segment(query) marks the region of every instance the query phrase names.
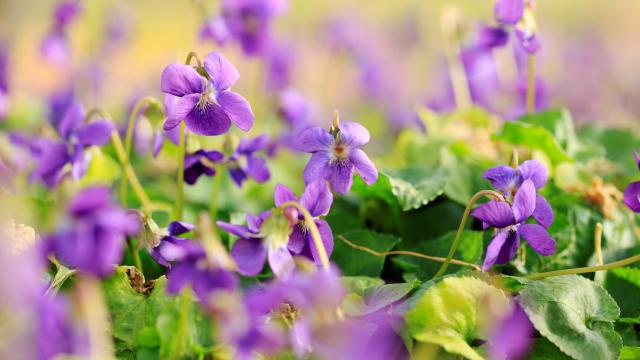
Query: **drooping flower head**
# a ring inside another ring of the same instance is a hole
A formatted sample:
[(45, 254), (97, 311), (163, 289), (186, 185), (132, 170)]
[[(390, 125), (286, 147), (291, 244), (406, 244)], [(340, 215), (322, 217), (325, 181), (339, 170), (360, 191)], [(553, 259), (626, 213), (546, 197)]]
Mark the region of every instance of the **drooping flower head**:
[(248, 102), (240, 95), (229, 90), (239, 77), (238, 71), (227, 59), (217, 52), (212, 52), (205, 56), (203, 68), (197, 69), (191, 66), (175, 63), (168, 65), (163, 71), (161, 81), (161, 90), (165, 93), (179, 98), (174, 106), (170, 108), (163, 128), (168, 131), (179, 125), (181, 121), (185, 121), (187, 129), (198, 135), (218, 135), (226, 133), (233, 123), (245, 132), (250, 130), (254, 121), (254, 115)]
[(160, 264), (169, 268), (167, 288), (167, 293), (176, 294), (186, 286), (190, 284), (198, 298), (202, 301), (207, 301), (213, 291), (219, 290), (232, 291), (237, 288), (238, 282), (236, 277), (228, 266), (214, 258), (209, 257), (202, 245), (186, 238), (181, 238), (177, 236), (190, 232), (195, 226), (182, 222), (172, 222), (167, 229), (167, 235), (162, 237), (158, 246), (150, 250), (152, 257)]
[(52, 253), (65, 265), (93, 275), (102, 277), (111, 274), (121, 259), (127, 235), (136, 235), (139, 231), (139, 223), (137, 219), (118, 207), (113, 203), (110, 190), (105, 187), (92, 187), (80, 191), (70, 203), (67, 210), (68, 216), (68, 223), (55, 233), (48, 236), (44, 241), (44, 247), (45, 253)]
[(295, 141), (295, 146), (303, 152), (313, 153), (304, 170), (303, 176), (306, 185), (317, 179), (323, 179), (329, 182), (333, 191), (340, 193), (345, 193), (349, 191), (353, 183), (353, 175), (356, 170), (365, 182), (370, 185), (376, 182), (378, 177), (378, 172), (374, 164), (360, 147), (369, 142), (370, 135), (367, 129), (358, 123), (354, 122), (348, 122), (340, 123), (337, 119), (337, 112), (331, 132), (319, 127), (311, 127), (301, 132)]
[(228, 158), (228, 166), (231, 177), (238, 187), (241, 187), (242, 183), (250, 177), (259, 183), (267, 182), (270, 178), (270, 173), (265, 159), (256, 153), (268, 150), (269, 144), (269, 136), (265, 134), (252, 139), (242, 138), (236, 149)]
[[(281, 184), (276, 185), (274, 197), (276, 206), (280, 206), (285, 203), (291, 201), (299, 202), (304, 208), (308, 209), (319, 232), (328, 257), (330, 257), (334, 246), (332, 230), (327, 222), (320, 218), (327, 215), (333, 202), (333, 196), (325, 180), (317, 180), (310, 183), (305, 189), (299, 200), (291, 189)], [(316, 264), (321, 265), (321, 260), (309, 229), (309, 225), (304, 218), (298, 211), (293, 211), (295, 223), (293, 230), (289, 238), (288, 249), (294, 254), (304, 256), (316, 262)]]
[[(215, 150), (211, 151), (200, 150), (186, 155), (184, 165), (184, 181), (190, 185), (194, 185), (201, 175), (213, 176), (217, 173), (211, 164), (214, 163), (221, 162), (224, 158), (223, 154)], [(207, 160), (206, 163), (202, 160)]]
[(51, 29), (42, 42), (40, 48), (40, 52), (44, 58), (54, 63), (63, 64), (69, 60), (70, 51), (68, 41), (67, 28), (80, 14), (82, 10), (81, 2), (77, 0), (63, 0), (56, 5), (53, 14), (53, 24)]
[[(485, 173), (484, 178), (489, 180), (495, 188), (504, 194), (505, 201), (492, 200), (474, 209), (472, 215), (482, 221), (485, 228), (493, 227), (497, 230), (487, 250), (483, 267), (485, 271), (495, 264), (506, 264), (514, 257), (520, 244), (520, 237), (524, 238), (534, 250), (544, 256), (553, 254), (556, 250), (556, 244), (546, 229), (552, 224), (554, 216), (552, 208), (544, 197), (535, 192), (545, 185), (548, 177), (547, 169), (539, 162), (535, 160), (529, 160), (524, 162), (516, 169), (504, 165), (491, 168)], [(531, 217), (535, 218), (537, 224), (526, 222)]]
[(71, 167), (70, 174), (74, 180), (78, 180), (85, 174), (90, 159), (86, 156), (85, 149), (94, 145), (98, 146), (106, 144), (110, 139), (113, 126), (108, 120), (95, 120), (88, 124), (84, 123), (85, 115), (84, 107), (79, 102), (74, 102), (67, 109), (58, 126), (58, 132), (62, 141), (45, 138), (38, 138), (30, 143), (30, 150), (35, 159), (35, 166), (31, 178), (39, 180), (49, 187), (55, 187), (66, 173), (64, 168), (68, 163)]
[[(624, 203), (633, 211), (640, 214), (640, 181), (630, 183), (624, 191)], [(634, 155), (639, 171), (640, 169), (640, 157), (637, 151), (634, 149)]]

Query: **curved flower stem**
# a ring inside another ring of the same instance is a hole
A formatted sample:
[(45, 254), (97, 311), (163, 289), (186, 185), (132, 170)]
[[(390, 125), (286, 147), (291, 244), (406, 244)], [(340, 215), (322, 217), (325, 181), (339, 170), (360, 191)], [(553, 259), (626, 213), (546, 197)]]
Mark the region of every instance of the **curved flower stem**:
[[(148, 196), (147, 196), (134, 171), (130, 164), (120, 137), (118, 132), (115, 128), (111, 133), (112, 142), (122, 168), (123, 173), (127, 177), (133, 188), (145, 212), (151, 212), (153, 205)], [(98, 115), (111, 122), (111, 116), (105, 111), (99, 108), (93, 108), (85, 115), (85, 122), (89, 122), (92, 117)]]
[[(404, 255), (416, 257), (432, 261), (439, 262), (445, 262), (447, 258), (441, 257), (431, 256), (411, 251), (394, 250), (394, 251), (379, 252), (364, 246), (357, 245), (346, 239), (342, 234), (337, 237), (346, 244), (351, 247), (355, 249), (363, 251), (371, 254), (377, 256), (383, 257), (393, 255)], [(455, 259), (451, 259), (451, 263), (453, 264), (465, 266), (473, 268), (475, 270), (480, 271), (481, 269), (478, 265)]]
[(599, 265), (588, 267), (584, 267), (561, 270), (552, 271), (532, 274), (525, 277), (526, 279), (533, 280), (537, 280), (549, 277), (559, 276), (566, 275), (588, 273), (595, 272), (605, 270), (609, 270), (621, 267), (640, 261), (640, 255), (635, 255), (628, 258), (607, 264)]
[(192, 59), (195, 59), (197, 64), (198, 69), (199, 68), (202, 68), (202, 64), (196, 52), (192, 51), (190, 52), (189, 52), (185, 61), (185, 62), (186, 65), (190, 65)]
[(280, 209), (284, 209), (288, 207), (295, 207), (303, 215), (305, 222), (309, 227), (312, 237), (322, 265), (325, 270), (330, 270), (330, 264), (327, 252), (322, 241), (321, 236), (313, 218), (307, 209), (299, 203), (295, 201), (289, 201), (284, 203), (279, 206)]
[(535, 102), (536, 98), (535, 91), (536, 91), (535, 86), (535, 54), (529, 54), (528, 57), (527, 83), (526, 104), (527, 113), (532, 115), (535, 111)]
[(180, 136), (179, 144), (178, 161), (177, 188), (176, 199), (176, 203), (174, 209), (173, 219), (177, 221), (181, 220), (183, 212), (184, 192), (184, 171), (185, 149), (185, 145), (186, 141), (185, 136), (185, 123), (183, 120), (180, 124), (179, 136)]
[(454, 255), (460, 240), (468, 218), (473, 206), (480, 198), (484, 196), (497, 200), (501, 201), (505, 201), (504, 197), (499, 193), (495, 191), (491, 190), (481, 190), (472, 196), (466, 207), (462, 218), (455, 237), (448, 254), (446, 259), (443, 263), (438, 271), (433, 278), (436, 278), (443, 275), (447, 269), (448, 265), (452, 262), (453, 255)]
[[(130, 159), (133, 139), (133, 134), (137, 117), (139, 112), (143, 105), (151, 103), (158, 102), (155, 98), (150, 96), (146, 96), (136, 102), (133, 108), (128, 120), (126, 133), (125, 137), (124, 144), (125, 153), (128, 159)], [(126, 207), (127, 200), (128, 186), (127, 178), (123, 178), (120, 185), (120, 192), (121, 204)]]
[(603, 265), (604, 263), (602, 251), (602, 245), (601, 247), (602, 239), (603, 227), (602, 223), (597, 223), (595, 227), (594, 238), (594, 240), (595, 244), (594, 244), (597, 262), (596, 265)]
[(132, 254), (134, 262), (135, 267), (142, 273), (143, 273), (143, 267), (141, 259), (137, 248), (137, 243), (132, 239), (133, 238), (127, 237), (127, 244)]
[(172, 354), (171, 359), (179, 359), (184, 340), (186, 334), (188, 317), (191, 310), (191, 287), (186, 287), (184, 291), (183, 291), (180, 308), (178, 328), (175, 335), (174, 350)]

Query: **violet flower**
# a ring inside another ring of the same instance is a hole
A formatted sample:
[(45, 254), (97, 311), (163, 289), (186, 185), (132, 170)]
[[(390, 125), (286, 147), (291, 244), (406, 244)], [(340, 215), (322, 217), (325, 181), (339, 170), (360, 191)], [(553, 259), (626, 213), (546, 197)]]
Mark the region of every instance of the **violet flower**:
[(239, 237), (231, 249), (231, 256), (237, 265), (239, 273), (245, 276), (254, 276), (261, 272), (267, 259), (274, 274), (279, 277), (283, 277), (289, 274), (295, 267), (291, 251), (289, 247), (289, 238), (292, 229), (289, 220), (282, 211), (276, 210), (266, 211), (257, 216), (250, 213), (246, 214), (247, 226), (236, 225), (220, 221), (216, 222), (220, 228), (228, 233)]
[[(276, 207), (280, 206), (286, 202), (293, 201), (298, 202), (309, 211), (319, 232), (328, 257), (331, 255), (334, 245), (333, 236), (332, 231), (328, 223), (320, 218), (327, 215), (333, 202), (333, 196), (325, 180), (317, 180), (312, 182), (306, 187), (299, 200), (295, 195), (291, 189), (284, 185), (277, 183), (274, 195)], [(302, 214), (295, 211), (295, 224), (292, 232), (289, 238), (288, 248), (293, 254), (302, 255), (312, 260), (321, 266), (321, 261), (316, 247), (310, 232), (309, 227)]]
[(306, 185), (317, 179), (328, 180), (333, 191), (340, 193), (345, 193), (349, 191), (353, 183), (354, 170), (358, 172), (364, 181), (370, 185), (376, 182), (378, 177), (378, 172), (374, 164), (360, 147), (369, 142), (370, 135), (367, 129), (358, 123), (354, 122), (344, 122), (332, 128), (333, 134), (319, 127), (311, 127), (301, 132), (295, 140), (295, 144), (298, 149), (305, 152), (313, 153), (304, 170), (303, 176)]
[(42, 296), (38, 304), (37, 311), (38, 316), (37, 337), (38, 359), (54, 359), (61, 355), (81, 355), (88, 356), (90, 352), (89, 334), (87, 330), (79, 327), (73, 323), (73, 310), (66, 298), (59, 294), (52, 296)]
[(518, 303), (514, 301), (513, 308), (509, 314), (504, 318), (500, 322), (491, 333), (488, 340), (489, 345), (488, 349), (491, 359), (505, 359), (512, 360), (524, 358), (530, 350), (533, 342), (534, 328), (525, 312)]
[(277, 109), (279, 116), (288, 123), (293, 130), (297, 129), (301, 129), (309, 126), (310, 118), (311, 106), (307, 98), (298, 92), (291, 90), (287, 90), (280, 93)]
[(53, 140), (45, 138), (39, 138), (30, 143), (30, 148), (36, 162), (32, 175), (32, 179), (39, 179), (47, 186), (51, 188), (56, 186), (65, 174), (65, 165), (70, 164), (70, 174), (74, 180), (78, 180), (85, 174), (88, 164), (88, 160), (85, 156), (84, 150), (88, 147), (94, 145), (98, 146), (103, 145), (110, 141), (113, 126), (108, 120), (97, 120), (87, 124), (84, 123), (85, 111), (81, 104), (74, 102), (66, 111), (58, 126), (58, 131), (62, 141)]
[(105, 187), (93, 187), (85, 189), (78, 193), (68, 206), (69, 223), (54, 234), (49, 235), (44, 242), (45, 253), (53, 253), (66, 266), (101, 277), (111, 274), (122, 258), (126, 237), (139, 233), (139, 224), (137, 220), (115, 205), (112, 200), (110, 190)]
[(208, 258), (206, 251), (200, 244), (185, 238), (180, 238), (176, 236), (184, 234), (194, 229), (193, 225), (186, 223), (173, 221), (168, 228), (168, 235), (161, 238), (159, 245), (150, 250), (152, 257), (160, 264), (168, 268), (167, 279), (167, 292), (171, 294), (177, 294), (190, 283), (199, 300), (206, 302), (213, 291), (218, 290), (235, 290), (239, 284), (233, 272), (215, 259)]
[[(485, 228), (492, 227), (496, 229), (495, 234), (488, 247), (483, 266), (484, 271), (488, 270), (493, 264), (506, 264), (516, 255), (520, 242), (520, 237), (524, 238), (535, 251), (544, 256), (552, 255), (556, 250), (556, 244), (546, 229), (553, 223), (553, 210), (544, 197), (535, 192), (546, 183), (548, 175), (543, 165), (534, 160), (524, 161), (517, 169), (506, 166), (499, 166), (488, 170), (484, 177), (490, 181), (494, 187), (504, 193), (506, 201), (493, 200), (474, 209), (472, 215), (482, 221)], [(532, 216), (538, 223), (525, 223)]]
[[(636, 181), (638, 182), (633, 182), (627, 186), (624, 192), (624, 203), (633, 211), (640, 214), (640, 181)], [(634, 149), (634, 155), (639, 171), (640, 169), (640, 157), (637, 151)]]
[(194, 185), (201, 175), (214, 176), (216, 172), (214, 168), (201, 160), (205, 159), (212, 163), (216, 163), (222, 161), (225, 155), (217, 151), (211, 151), (199, 150), (185, 156), (184, 171), (184, 181), (190, 185)]
[(55, 63), (62, 64), (66, 63), (69, 59), (69, 55), (70, 51), (66, 32), (69, 25), (78, 17), (81, 12), (82, 8), (80, 1), (76, 0), (63, 0), (55, 6), (53, 15), (54, 19), (52, 28), (43, 40), (40, 47), (40, 51), (43, 57), (48, 60)]
[(295, 61), (295, 53), (293, 47), (287, 44), (282, 44), (278, 43), (271, 46), (266, 57), (267, 72), (266, 85), (267, 89), (275, 92), (282, 91), (288, 87), (291, 82), (293, 66)]
[(233, 123), (246, 133), (252, 126), (254, 121), (254, 115), (248, 102), (240, 95), (228, 89), (239, 79), (238, 71), (227, 59), (217, 52), (211, 52), (205, 57), (203, 69), (196, 69), (192, 66), (175, 63), (168, 65), (163, 71), (161, 81), (161, 88), (164, 93), (180, 98), (170, 112), (163, 126), (166, 131), (175, 128), (184, 120), (188, 129), (196, 134), (203, 135), (218, 135), (226, 133)]
[(510, 25), (516, 25), (520, 21), (524, 14), (525, 8), (525, 0), (498, 0), (495, 5), (494, 12), (494, 16), (497, 21), (503, 24)]
[(250, 177), (259, 183), (267, 182), (270, 178), (270, 173), (264, 158), (255, 154), (260, 151), (266, 151), (269, 146), (269, 140), (268, 135), (264, 134), (253, 139), (242, 138), (233, 154), (228, 157), (228, 168), (232, 179), (239, 188), (244, 181)]
[(6, 117), (8, 113), (9, 109), (9, 100), (8, 95), (9, 91), (8, 78), (9, 74), (8, 69), (8, 49), (4, 43), (0, 43), (0, 121), (3, 121)]

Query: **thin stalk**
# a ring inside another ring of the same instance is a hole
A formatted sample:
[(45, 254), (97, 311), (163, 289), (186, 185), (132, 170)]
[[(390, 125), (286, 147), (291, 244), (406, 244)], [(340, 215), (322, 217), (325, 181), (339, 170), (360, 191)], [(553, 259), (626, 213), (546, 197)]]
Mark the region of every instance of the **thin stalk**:
[(595, 246), (595, 250), (597, 262), (596, 265), (603, 265), (604, 261), (602, 251), (602, 239), (603, 227), (601, 223), (597, 223), (595, 227), (594, 238)]
[(174, 209), (173, 219), (177, 221), (182, 219), (183, 210), (184, 194), (184, 171), (185, 149), (185, 123), (183, 120), (180, 124), (180, 129), (179, 134), (180, 138), (179, 142), (178, 163), (177, 185), (176, 202)]
[(185, 61), (185, 65), (190, 65), (192, 59), (195, 59), (197, 64), (198, 69), (199, 68), (202, 68), (202, 64), (196, 52), (192, 51), (190, 52), (189, 52)]
[(325, 270), (330, 270), (330, 264), (327, 252), (322, 241), (321, 236), (313, 218), (307, 209), (299, 203), (295, 201), (289, 201), (280, 205), (279, 208), (284, 209), (291, 206), (296, 208), (303, 215), (305, 222), (309, 228), (311, 232), (312, 238), (320, 259), (322, 265)]
[(484, 196), (495, 200), (504, 201), (503, 196), (497, 192), (492, 190), (481, 190), (472, 196), (466, 207), (464, 212), (455, 237), (448, 254), (446, 259), (443, 263), (438, 271), (433, 278), (441, 276), (445, 273), (449, 264), (452, 260), (460, 240), (466, 224), (468, 218), (473, 206), (478, 200)]
[(184, 338), (186, 334), (188, 317), (191, 310), (191, 302), (192, 304), (191, 295), (191, 287), (186, 287), (182, 295), (180, 310), (178, 327), (177, 331), (175, 335), (175, 344), (173, 353), (171, 359), (179, 359), (182, 346), (183, 346)]
[[(446, 258), (442, 257), (431, 256), (411, 251), (394, 250), (394, 251), (379, 252), (369, 248), (355, 244), (348, 240), (344, 236), (340, 235), (337, 237), (346, 244), (352, 248), (366, 252), (375, 256), (383, 257), (387, 256), (396, 255), (404, 255), (411, 256), (441, 263), (446, 261)], [(481, 269), (478, 265), (455, 259), (451, 259), (451, 263), (453, 264), (470, 267), (475, 270), (480, 271)]]
[(535, 111), (535, 102), (536, 98), (535, 91), (536, 91), (535, 86), (535, 54), (529, 54), (528, 57), (527, 83), (526, 103), (527, 113), (532, 115)]
[[(124, 143), (125, 153), (128, 159), (130, 159), (133, 139), (133, 131), (134, 133), (136, 119), (142, 106), (149, 103), (156, 102), (157, 100), (150, 96), (146, 96), (136, 102), (133, 108), (128, 120)], [(126, 207), (127, 200), (128, 196), (128, 183), (126, 178), (122, 178), (120, 185), (120, 197), (122, 206)]]
[(525, 277), (526, 279), (533, 280), (537, 280), (549, 277), (577, 274), (588, 273), (600, 271), (605, 270), (609, 270), (629, 265), (636, 262), (640, 261), (640, 255), (634, 255), (634, 256), (607, 264), (599, 265), (588, 267), (584, 267), (561, 270), (552, 271), (532, 274)]
[(143, 268), (141, 258), (140, 258), (138, 250), (137, 245), (133, 239), (128, 237), (127, 240), (127, 244), (133, 256), (134, 262), (135, 267), (142, 273), (143, 273)]
[(148, 213), (152, 211), (153, 205), (143, 188), (128, 160), (120, 136), (117, 130), (113, 130), (111, 134), (112, 141), (123, 170), (123, 171), (131, 184), (133, 189), (142, 205), (144, 211)]

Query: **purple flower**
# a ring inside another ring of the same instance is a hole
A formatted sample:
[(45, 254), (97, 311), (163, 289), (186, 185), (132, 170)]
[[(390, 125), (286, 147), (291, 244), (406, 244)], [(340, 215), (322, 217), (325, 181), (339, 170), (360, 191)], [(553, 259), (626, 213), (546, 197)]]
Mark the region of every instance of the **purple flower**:
[(50, 96), (48, 104), (48, 120), (54, 127), (58, 127), (60, 123), (64, 117), (68, 109), (72, 107), (76, 102), (75, 93), (74, 88), (70, 86), (63, 89), (55, 92)]
[(72, 309), (67, 299), (59, 295), (41, 297), (37, 309), (38, 318), (37, 335), (38, 359), (52, 359), (64, 354), (69, 355), (89, 355), (90, 351), (89, 336), (88, 331), (77, 326), (73, 322), (73, 316)]
[(267, 259), (274, 274), (279, 277), (283, 277), (289, 274), (295, 267), (291, 251), (288, 247), (291, 225), (289, 220), (281, 210), (276, 209), (264, 212), (257, 216), (247, 213), (247, 227), (219, 221), (217, 223), (219, 227), (228, 233), (239, 237), (231, 249), (231, 256), (237, 264), (239, 273), (246, 276), (254, 276), (260, 273)]
[(111, 274), (116, 266), (120, 261), (123, 253), (126, 236), (138, 234), (139, 230), (139, 224), (137, 220), (115, 205), (112, 200), (110, 190), (105, 187), (93, 187), (82, 190), (70, 203), (67, 210), (69, 218), (69, 223), (54, 234), (48, 236), (44, 242), (44, 249), (46, 253), (53, 253), (64, 265), (101, 277)]
[(150, 250), (152, 257), (160, 264), (169, 268), (168, 275), (167, 292), (171, 294), (178, 294), (186, 285), (190, 284), (199, 300), (206, 302), (214, 290), (235, 290), (239, 284), (233, 272), (214, 259), (210, 259), (202, 245), (185, 238), (180, 238), (176, 236), (184, 234), (194, 229), (193, 225), (187, 223), (173, 221), (168, 228), (168, 235), (162, 237), (158, 246)]
[[(624, 203), (633, 211), (640, 214), (640, 181), (630, 183), (624, 191)], [(634, 155), (639, 171), (640, 169), (640, 157), (637, 151), (634, 149)]]
[(66, 31), (69, 25), (78, 17), (82, 10), (80, 1), (76, 0), (62, 0), (54, 9), (53, 17), (54, 19), (52, 28), (43, 40), (40, 47), (40, 52), (44, 58), (54, 63), (61, 64), (68, 63), (70, 52)]
[[(328, 223), (320, 218), (327, 215), (333, 202), (333, 196), (325, 180), (317, 180), (310, 183), (305, 189), (299, 200), (300, 204), (305, 207), (314, 218), (314, 221), (320, 233), (322, 241), (328, 257), (331, 255), (334, 244), (332, 231)], [(314, 261), (320, 265), (321, 261), (311, 235), (309, 227), (302, 214), (295, 211), (295, 224), (292, 232), (289, 238), (288, 248), (293, 254), (302, 255)], [(274, 198), (276, 207), (290, 201), (299, 201), (291, 189), (281, 184), (277, 184), (275, 190)]]
[(269, 50), (266, 57), (267, 71), (266, 85), (269, 90), (274, 91), (281, 91), (288, 87), (291, 81), (293, 66), (295, 59), (294, 49), (289, 44), (274, 44)]
[[(492, 227), (496, 229), (495, 235), (488, 247), (483, 266), (483, 270), (487, 270), (494, 264), (506, 264), (514, 257), (518, 249), (521, 235), (538, 253), (544, 256), (553, 254), (556, 250), (556, 244), (546, 229), (553, 223), (553, 210), (544, 197), (536, 193), (536, 189), (541, 188), (546, 183), (548, 175), (542, 164), (534, 160), (524, 161), (517, 169), (506, 166), (499, 166), (488, 170), (483, 177), (490, 180), (493, 186), (505, 194), (505, 201), (493, 200), (474, 209), (472, 215), (482, 221), (485, 228)], [(538, 224), (525, 223), (532, 216)]]
[(254, 115), (248, 102), (240, 95), (228, 89), (239, 79), (238, 71), (227, 59), (217, 52), (211, 52), (205, 57), (203, 69), (196, 69), (190, 66), (176, 63), (168, 65), (163, 71), (161, 81), (161, 89), (164, 93), (178, 97), (178, 102), (172, 107), (164, 124), (164, 129), (169, 130), (174, 128), (184, 120), (188, 129), (193, 132), (200, 135), (218, 135), (226, 133), (233, 123), (246, 133), (252, 126), (254, 121)]
[(224, 0), (222, 3), (222, 13), (220, 17), (209, 20), (205, 29), (204, 34), (217, 42), (221, 45), (230, 39), (238, 40), (245, 54), (250, 56), (261, 55), (267, 50), (271, 42), (270, 29), (271, 23), (274, 17), (282, 13), (286, 7), (286, 1), (282, 0)]
[(65, 174), (64, 168), (66, 164), (71, 164), (70, 172), (73, 179), (78, 180), (85, 174), (88, 163), (84, 150), (88, 147), (93, 145), (102, 146), (110, 140), (113, 126), (108, 120), (97, 120), (87, 124), (84, 123), (85, 111), (80, 103), (74, 102), (67, 109), (58, 126), (58, 132), (63, 141), (52, 140), (45, 138), (39, 138), (31, 142), (30, 149), (35, 159), (35, 166), (31, 178), (40, 180), (49, 187), (55, 187)]
[(8, 90), (9, 92), (8, 77), (9, 76), (8, 69), (8, 49), (4, 43), (0, 43), (0, 121), (4, 120), (8, 113), (9, 107)]
[(264, 183), (270, 179), (270, 173), (264, 158), (256, 155), (257, 152), (267, 150), (269, 145), (268, 135), (264, 134), (253, 139), (242, 138), (240, 142), (232, 155), (228, 159), (228, 166), (231, 177), (237, 186), (241, 186), (244, 181), (250, 177), (260, 183)]
[(491, 333), (489, 339), (489, 354), (492, 359), (506, 359), (513, 360), (523, 358), (529, 351), (533, 342), (534, 328), (524, 311), (517, 302), (514, 301), (512, 310), (498, 325)]
[(226, 24), (224, 19), (220, 16), (212, 16), (206, 20), (200, 29), (199, 37), (201, 41), (211, 40), (219, 45), (223, 45), (229, 40), (231, 36), (230, 31)]
[(513, 25), (517, 24), (524, 15), (525, 5), (525, 0), (498, 0), (495, 6), (494, 11), (494, 16), (497, 21), (501, 23), (509, 25)]
[(498, 26), (497, 27), (483, 26), (479, 31), (478, 35), (477, 44), (479, 46), (487, 48), (501, 47), (505, 46), (508, 42), (509, 38), (509, 32), (505, 28)]
[(278, 109), (277, 109), (279, 116), (289, 124), (293, 130), (297, 129), (307, 127), (310, 119), (311, 106), (307, 98), (306, 98), (301, 94), (292, 90), (286, 90), (280, 94), (279, 98)]
[(301, 151), (313, 153), (304, 170), (303, 176), (306, 185), (317, 179), (328, 180), (333, 191), (340, 193), (348, 192), (352, 186), (354, 170), (358, 171), (364, 182), (370, 185), (376, 182), (378, 177), (378, 172), (374, 164), (360, 147), (369, 142), (370, 138), (368, 130), (357, 122), (344, 122), (334, 129), (334, 135), (320, 127), (311, 127), (301, 132), (297, 137), (295, 145)]
[(201, 175), (214, 176), (216, 172), (212, 166), (205, 163), (201, 160), (205, 159), (212, 163), (216, 163), (222, 161), (225, 155), (217, 151), (211, 151), (199, 150), (185, 156), (184, 171), (184, 181), (190, 185), (194, 185)]

